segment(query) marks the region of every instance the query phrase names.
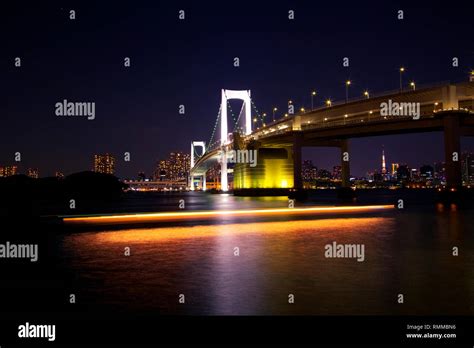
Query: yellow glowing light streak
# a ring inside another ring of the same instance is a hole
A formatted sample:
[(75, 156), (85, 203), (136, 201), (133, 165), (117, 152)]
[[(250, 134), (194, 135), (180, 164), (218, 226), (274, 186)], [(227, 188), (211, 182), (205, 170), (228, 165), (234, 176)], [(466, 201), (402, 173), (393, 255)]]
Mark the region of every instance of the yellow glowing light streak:
[(166, 221), (209, 218), (248, 216), (260, 216), (283, 215), (337, 213), (346, 213), (365, 212), (383, 210), (394, 209), (394, 205), (373, 205), (371, 206), (348, 206), (326, 207), (285, 208), (261, 209), (239, 210), (207, 211), (183, 212), (142, 213), (138, 214), (112, 215), (77, 217), (64, 217), (63, 221), (68, 224), (83, 223), (99, 224), (114, 223), (146, 222), (157, 221)]

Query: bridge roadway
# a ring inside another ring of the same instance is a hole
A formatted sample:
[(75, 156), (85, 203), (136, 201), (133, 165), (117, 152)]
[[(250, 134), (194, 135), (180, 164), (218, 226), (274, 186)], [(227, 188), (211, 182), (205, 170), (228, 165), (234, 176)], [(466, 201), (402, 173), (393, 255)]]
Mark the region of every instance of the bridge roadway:
[[(302, 189), (301, 166), (301, 147), (332, 146), (341, 148), (342, 186), (349, 186), (350, 161), (343, 161), (342, 157), (345, 152), (349, 152), (349, 139), (382, 135), (439, 131), (444, 132), (446, 172), (448, 187), (456, 188), (461, 187), (460, 136), (474, 136), (474, 81), (455, 84), (446, 84), (415, 90), (399, 91), (369, 98), (351, 101), (296, 114), (285, 117), (255, 130), (249, 135), (240, 137), (235, 133), (233, 141), (206, 151), (191, 170), (193, 176), (203, 175), (218, 159), (220, 151), (241, 148), (290, 148), (293, 167), (293, 188)], [(390, 116), (383, 113), (383, 103), (419, 103), (420, 109), (419, 117), (407, 116)], [(457, 160), (453, 153), (458, 153)]]

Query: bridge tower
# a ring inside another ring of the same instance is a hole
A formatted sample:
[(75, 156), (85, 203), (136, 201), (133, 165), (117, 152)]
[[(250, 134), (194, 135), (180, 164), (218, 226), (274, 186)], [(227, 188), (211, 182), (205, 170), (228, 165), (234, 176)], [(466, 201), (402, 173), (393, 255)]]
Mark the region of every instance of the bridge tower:
[(221, 89), (221, 139), (220, 141), (222, 150), (220, 163), (221, 165), (221, 190), (225, 192), (228, 191), (227, 164), (226, 148), (225, 147), (228, 143), (228, 133), (227, 110), (227, 101), (231, 99), (237, 99), (242, 100), (244, 104), (245, 120), (245, 135), (249, 135), (252, 131), (251, 112), (251, 107), (250, 90), (231, 90)]
[[(191, 152), (190, 169), (190, 173), (193, 166), (194, 168), (195, 162), (195, 148), (197, 147), (201, 147), (202, 149), (202, 153), (204, 154), (206, 150), (205, 147), (205, 142), (203, 141), (195, 141), (191, 142)], [(189, 185), (191, 191), (194, 191), (194, 176), (190, 175), (190, 181)], [(202, 179), (203, 184), (202, 186), (204, 192), (206, 189), (206, 173), (204, 173)]]

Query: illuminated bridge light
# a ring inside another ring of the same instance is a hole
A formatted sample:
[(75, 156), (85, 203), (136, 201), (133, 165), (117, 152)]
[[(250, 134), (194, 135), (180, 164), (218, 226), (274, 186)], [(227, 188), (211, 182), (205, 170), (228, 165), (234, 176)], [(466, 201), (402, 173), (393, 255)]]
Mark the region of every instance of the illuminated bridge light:
[[(60, 216), (65, 224), (106, 224), (137, 223), (167, 221), (194, 220), (199, 219), (209, 219), (225, 217), (231, 217), (248, 216), (253, 217), (260, 216), (297, 215), (307, 215), (330, 214), (353, 213), (382, 211), (394, 209), (394, 205), (372, 205), (368, 206), (343, 206), (290, 208), (258, 209), (228, 210), (181, 212), (140, 213), (136, 214), (110, 215), (92, 216)], [(282, 185), (287, 184), (282, 181)]]

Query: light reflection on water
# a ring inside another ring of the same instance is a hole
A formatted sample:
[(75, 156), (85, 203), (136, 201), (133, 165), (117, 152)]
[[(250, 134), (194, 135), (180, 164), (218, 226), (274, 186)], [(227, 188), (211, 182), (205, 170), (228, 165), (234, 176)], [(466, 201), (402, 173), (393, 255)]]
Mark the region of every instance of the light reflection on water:
[[(447, 250), (439, 250), (450, 237), (445, 235), (460, 233), (449, 228), (441, 221), (435, 221), (429, 236), (414, 233), (416, 227), (428, 223), (419, 218), (394, 216), (320, 219), (314, 220), (241, 223), (204, 226), (151, 228), (74, 234), (64, 237), (64, 253), (69, 261), (68, 268), (78, 276), (77, 285), (81, 290), (83, 300), (105, 310), (125, 311), (136, 310), (170, 314), (265, 314), (443, 314), (472, 312), (472, 276), (468, 282), (464, 263), (473, 261), (465, 258), (457, 264)], [(324, 246), (333, 242), (365, 244), (365, 262), (358, 262), (354, 259), (329, 259), (324, 257)], [(402, 291), (409, 302), (403, 306), (397, 305), (395, 298)], [(462, 297), (464, 302), (446, 301), (453, 293)], [(178, 294), (186, 294), (186, 304), (178, 304)], [(295, 294), (295, 304), (288, 304), (288, 294)], [(124, 256), (124, 247), (131, 247), (131, 257)], [(235, 247), (239, 248), (240, 256), (234, 256)], [(403, 227), (407, 222), (412, 230)]]

